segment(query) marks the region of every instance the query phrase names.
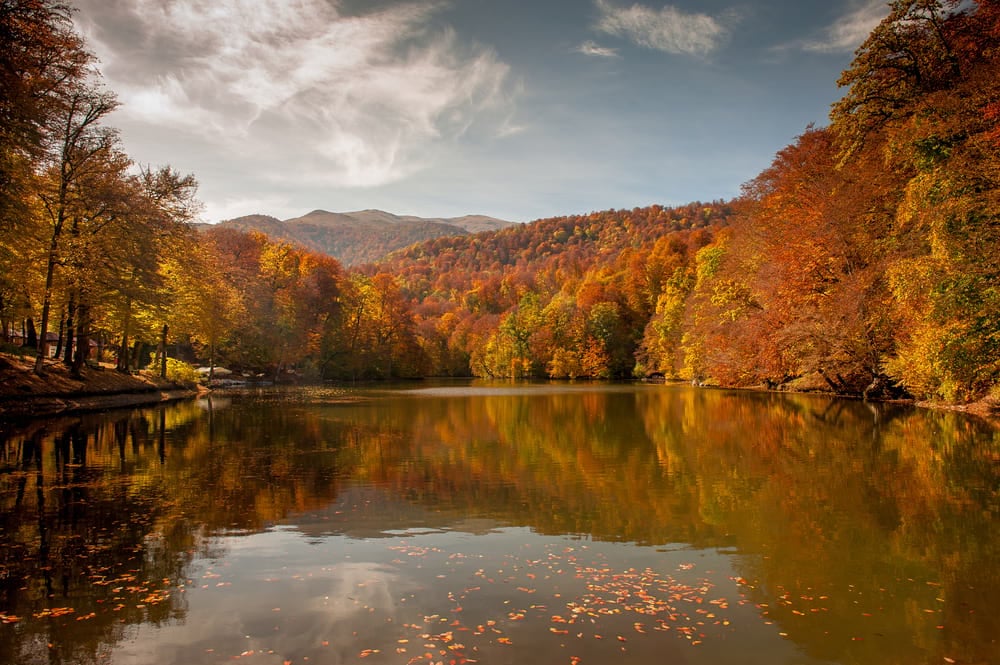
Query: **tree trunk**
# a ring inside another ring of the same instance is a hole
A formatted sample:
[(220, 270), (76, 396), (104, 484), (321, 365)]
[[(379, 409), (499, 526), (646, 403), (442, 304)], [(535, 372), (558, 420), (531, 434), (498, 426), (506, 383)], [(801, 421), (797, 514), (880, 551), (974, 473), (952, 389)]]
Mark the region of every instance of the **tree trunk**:
[(77, 313), (76, 349), (71, 367), (74, 376), (80, 376), (90, 353), (89, 322), (89, 306), (84, 305), (83, 302), (79, 303)]
[(59, 243), (66, 219), (65, 205), (67, 200), (68, 186), (67, 170), (68, 166), (64, 158), (61, 167), (62, 174), (53, 222), (52, 233), (47, 257), (46, 276), (44, 290), (42, 313), (38, 338), (38, 353), (34, 369), (35, 374), (42, 374), (44, 362), (48, 354), (48, 348), (47, 333), (49, 321), (56, 264), (57, 264)]
[(38, 343), (37, 332), (33, 320), (30, 316), (26, 322), (26, 330), (24, 333), (24, 339), (23, 346), (30, 348), (38, 348)]
[(167, 341), (169, 328), (167, 324), (164, 324), (162, 329), (160, 345), (160, 376), (162, 379), (166, 379), (167, 371)]
[(66, 313), (64, 309), (60, 315), (56, 347), (52, 357), (58, 358), (62, 355), (63, 347), (64, 333), (66, 321)]
[(76, 293), (74, 291), (70, 293), (70, 299), (67, 307), (66, 343), (64, 361), (66, 365), (72, 367), (73, 362), (74, 344), (74, 324), (77, 305), (76, 302)]
[(131, 319), (131, 298), (126, 298), (126, 310), (125, 319), (123, 327), (121, 343), (119, 349), (116, 369), (121, 372), (130, 372), (130, 355), (129, 338)]
[(210, 351), (209, 368), (208, 381), (210, 384), (214, 377), (214, 372), (216, 360), (215, 353), (215, 341), (213, 336), (210, 342), (209, 347)]
[(121, 372), (129, 372), (129, 356), (130, 354), (128, 333), (126, 331), (122, 336), (117, 356), (116, 369)]
[(137, 339), (133, 341), (131, 366), (137, 371), (141, 368), (142, 363), (140, 358), (142, 347), (142, 342)]
[[(48, 354), (48, 344), (47, 335), (51, 306), (55, 269), (58, 257), (58, 246), (65, 218), (61, 204), (53, 228), (47, 260), (46, 277), (44, 291), (42, 313), (38, 335), (38, 352), (34, 369), (35, 374), (42, 374), (44, 362)], [(60, 201), (65, 200), (65, 184), (62, 184), (60, 194)]]
[(823, 368), (819, 368), (818, 371), (825, 381), (831, 388), (835, 393), (840, 394), (844, 392), (843, 387), (839, 385), (827, 374)]

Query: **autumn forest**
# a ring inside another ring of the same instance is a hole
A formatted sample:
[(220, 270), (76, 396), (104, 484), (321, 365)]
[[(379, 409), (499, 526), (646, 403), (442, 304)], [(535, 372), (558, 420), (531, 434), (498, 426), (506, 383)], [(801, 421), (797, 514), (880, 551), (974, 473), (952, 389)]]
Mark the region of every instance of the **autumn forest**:
[(94, 74), (94, 59), (72, 26), (69, 9), (55, 0), (0, 1), (2, 52), (0, 92), (0, 325), (5, 352), (37, 353), (36, 371), (45, 372), (44, 358), (55, 354), (79, 374), (96, 361), (115, 362), (120, 370), (208, 365), (278, 380), (365, 380), (433, 376), (623, 379), (657, 377), (714, 385), (827, 391), (847, 395), (966, 402), (997, 394), (1000, 361), (1000, 1), (894, 0), (890, 14), (871, 34), (839, 81), (845, 95), (832, 109), (828, 127), (806, 127), (735, 200), (618, 210), (547, 219), (474, 235), (435, 238), (389, 255), (375, 263), (346, 269), (334, 259), (257, 233), (192, 225), (199, 213), (196, 176), (134, 163), (108, 119), (117, 101)]

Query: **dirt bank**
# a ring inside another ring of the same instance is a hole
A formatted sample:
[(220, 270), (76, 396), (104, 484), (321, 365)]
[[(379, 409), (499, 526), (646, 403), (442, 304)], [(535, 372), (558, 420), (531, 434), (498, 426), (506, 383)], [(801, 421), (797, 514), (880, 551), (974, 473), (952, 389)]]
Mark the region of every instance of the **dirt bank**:
[(58, 362), (47, 362), (42, 377), (33, 373), (33, 359), (4, 354), (0, 356), (0, 418), (17, 418), (54, 415), (67, 412), (100, 410), (163, 402), (194, 396), (195, 392), (180, 385), (145, 374), (134, 375), (124, 374), (107, 367), (87, 367), (80, 378), (73, 377), (65, 366)]

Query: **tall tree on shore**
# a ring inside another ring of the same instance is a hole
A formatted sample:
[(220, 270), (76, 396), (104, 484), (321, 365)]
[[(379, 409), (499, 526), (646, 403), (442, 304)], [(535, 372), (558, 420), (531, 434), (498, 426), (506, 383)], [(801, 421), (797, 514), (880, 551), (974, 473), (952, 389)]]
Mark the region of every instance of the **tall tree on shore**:
[(95, 306), (99, 306), (107, 291), (107, 268), (109, 259), (118, 248), (113, 242), (107, 242), (107, 237), (135, 205), (135, 188), (128, 173), (132, 162), (121, 150), (111, 149), (101, 156), (99, 163), (82, 174), (74, 189), (74, 195), (68, 202), (62, 249), (58, 253), (63, 287), (65, 291), (64, 324), (61, 339), (65, 353), (65, 361), (78, 375), (86, 358), (89, 347), (90, 325)]
[[(113, 313), (111, 324), (119, 340), (119, 369), (127, 372), (137, 364), (134, 351), (135, 343), (150, 342), (162, 328), (173, 302), (174, 293), (165, 288), (164, 262), (183, 241), (189, 230), (188, 225), (199, 206), (195, 198), (197, 184), (192, 175), (181, 175), (168, 166), (157, 169), (143, 168), (125, 178), (129, 197), (125, 208), (100, 229), (100, 238), (94, 238), (98, 245), (103, 247), (102, 299)], [(126, 352), (131, 343), (133, 353)]]
[(905, 115), (884, 126), (886, 163), (909, 177), (901, 189), (905, 195), (896, 216), (896, 233), (904, 251), (889, 272), (901, 325), (899, 352), (888, 365), (916, 396), (961, 401), (979, 398), (1000, 380), (1000, 227), (1000, 69), (1000, 9), (995, 2), (981, 1), (975, 10), (953, 16), (940, 28), (952, 45), (957, 74), (939, 89), (913, 100)]
[(65, 91), (85, 78), (92, 59), (72, 27), (70, 7), (65, 3), (48, 0), (0, 0), (0, 150), (0, 318), (5, 325), (29, 313), (28, 273), (32, 250), (32, 238), (38, 221), (33, 203), (39, 164), (57, 139), (58, 120), (63, 114), (66, 100)]
[(101, 124), (102, 120), (117, 107), (117, 102), (113, 95), (88, 81), (76, 82), (66, 93), (65, 104), (58, 119), (59, 126), (58, 140), (48, 158), (44, 187), (38, 193), (48, 230), (47, 253), (38, 350), (35, 371), (40, 373), (48, 353), (47, 333), (52, 304), (55, 274), (61, 259), (63, 234), (71, 218), (74, 201), (80, 196), (82, 183), (86, 178), (102, 171), (109, 162), (115, 161), (114, 153), (119, 153), (117, 132)]
[(893, 297), (897, 352), (885, 360), (887, 371), (918, 397), (966, 400), (982, 396), (1000, 377), (1000, 269), (996, 257), (1000, 234), (997, 209), (1000, 178), (995, 165), (1000, 157), (1000, 103), (1000, 11), (995, 0), (896, 0), (888, 17), (872, 32), (839, 82), (850, 88), (831, 116), (841, 152), (841, 163), (848, 167), (864, 152), (895, 178), (895, 190), (899, 193), (892, 231), (894, 257), (886, 272)]

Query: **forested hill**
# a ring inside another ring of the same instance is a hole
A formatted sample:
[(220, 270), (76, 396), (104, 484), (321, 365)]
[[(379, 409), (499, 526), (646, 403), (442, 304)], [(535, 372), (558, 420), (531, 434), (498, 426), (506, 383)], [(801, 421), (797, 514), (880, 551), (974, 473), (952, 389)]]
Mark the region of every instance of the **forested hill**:
[(316, 210), (300, 217), (284, 220), (264, 215), (251, 215), (220, 222), (222, 226), (249, 232), (254, 231), (263, 233), (274, 239), (287, 241), (311, 250), (332, 256), (347, 266), (376, 261), (393, 251), (427, 239), (445, 236), (461, 235), (511, 226), (512, 222), (479, 215), (471, 215), (455, 218), (422, 218), (414, 216), (399, 216), (379, 210), (369, 210), (341, 213)]
[(447, 237), (422, 242), (396, 252), (377, 263), (376, 268), (392, 271), (419, 272), (428, 267), (438, 274), (454, 271), (465, 274), (476, 272), (495, 272), (506, 267), (517, 266), (544, 269), (550, 261), (564, 266), (568, 263), (589, 264), (603, 257), (611, 257), (626, 249), (636, 249), (651, 245), (665, 235), (678, 231), (698, 229), (726, 223), (733, 207), (725, 202), (717, 201), (709, 204), (697, 202), (675, 207), (653, 206), (628, 210), (612, 210), (543, 219), (490, 233), (481, 233), (475, 236)]
[[(408, 295), (416, 302), (446, 298), (456, 299), (461, 303), (478, 302), (474, 310), (500, 313), (517, 304), (517, 299), (528, 287), (543, 288), (548, 297), (559, 291), (572, 292), (585, 276), (595, 270), (607, 272), (636, 270), (636, 275), (620, 275), (624, 281), (645, 280), (651, 289), (659, 285), (658, 262), (668, 245), (674, 252), (691, 243), (695, 248), (708, 243), (712, 236), (711, 230), (726, 226), (733, 207), (726, 202), (694, 203), (676, 207), (653, 206), (628, 210), (613, 210), (544, 219), (490, 233), (429, 240), (396, 252), (376, 264), (361, 267), (367, 273), (384, 272), (397, 276)], [(655, 293), (646, 293), (642, 298), (655, 300)]]
[(640, 345), (644, 328), (656, 315), (662, 291), (689, 281), (694, 254), (713, 239), (713, 234), (726, 226), (733, 211), (730, 204), (716, 201), (669, 208), (656, 206), (545, 219), (491, 233), (431, 240), (397, 252), (380, 263), (362, 268), (369, 274), (393, 274), (414, 316), (416, 337), (425, 355), (425, 371), (434, 374), (468, 374), (497, 377), (576, 377), (627, 378), (647, 371)]

